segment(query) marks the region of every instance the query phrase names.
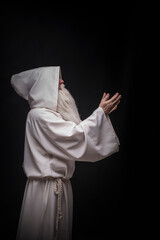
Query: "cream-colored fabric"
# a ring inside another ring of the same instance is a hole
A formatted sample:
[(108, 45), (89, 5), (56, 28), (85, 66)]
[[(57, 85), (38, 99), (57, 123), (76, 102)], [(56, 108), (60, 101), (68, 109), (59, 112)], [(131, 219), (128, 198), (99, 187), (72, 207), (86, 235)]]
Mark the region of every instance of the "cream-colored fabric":
[(111, 154), (118, 151), (119, 147), (116, 135), (111, 124), (101, 108), (99, 107), (93, 112), (94, 113), (78, 125), (72, 122), (63, 120), (59, 114), (44, 108), (36, 108), (31, 110), (28, 115), (26, 122), (26, 127), (25, 146), (23, 168), (27, 177), (42, 177), (51, 176), (55, 178), (61, 178), (70, 179), (72, 176), (75, 169), (75, 161), (81, 161), (94, 162), (105, 158)]
[[(55, 184), (56, 179), (50, 178), (44, 178), (40, 179), (32, 178), (28, 178), (25, 189), (24, 194), (18, 228), (17, 235), (16, 239), (21, 240), (66, 240), (71, 240), (72, 234), (72, 226), (73, 204), (73, 200), (72, 189), (71, 185), (70, 180), (63, 180), (61, 195), (61, 204), (62, 218), (57, 220), (57, 211), (58, 199), (55, 193)], [(56, 222), (58, 225), (58, 233), (57, 229)]]
[(17, 93), (29, 102), (31, 109), (27, 115), (25, 132), (24, 155), (23, 165), (24, 172), (28, 179), (26, 185), (21, 211), (17, 235), (17, 240), (71, 240), (72, 224), (72, 190), (69, 180), (73, 175), (75, 168), (75, 161), (80, 161), (95, 162), (105, 158), (119, 150), (119, 142), (108, 115), (106, 117), (101, 107), (98, 107), (89, 117), (77, 124), (73, 122), (63, 120), (61, 116), (57, 111), (57, 106), (58, 86), (60, 71), (60, 67), (45, 67), (26, 71), (15, 75), (11, 78), (11, 83)]
[(17, 74), (14, 74), (11, 79), (11, 83), (16, 92), (22, 97), (27, 100), (31, 108), (44, 107), (56, 111), (57, 107), (58, 91), (59, 82), (59, 78), (61, 75), (61, 71), (59, 66), (50, 66), (48, 67), (42, 67), (29, 70), (21, 72)]
[[(106, 117), (102, 109), (99, 107), (86, 119), (78, 125), (72, 122), (63, 120), (59, 114), (44, 108), (36, 108), (31, 110), (28, 114), (26, 122), (26, 129), (23, 167), (24, 171), (29, 180), (26, 186), (19, 225), (17, 240), (54, 240), (71, 240), (72, 222), (72, 196), (70, 187), (65, 189), (65, 182), (72, 177), (75, 169), (75, 161), (80, 161), (95, 162), (105, 158), (119, 150), (119, 144), (118, 139), (111, 124), (108, 117)], [(65, 194), (67, 200), (64, 200), (64, 190), (66, 195)], [(51, 180), (45, 181), (46, 177)], [(60, 190), (62, 185), (63, 191)], [(66, 215), (63, 213), (67, 211)]]

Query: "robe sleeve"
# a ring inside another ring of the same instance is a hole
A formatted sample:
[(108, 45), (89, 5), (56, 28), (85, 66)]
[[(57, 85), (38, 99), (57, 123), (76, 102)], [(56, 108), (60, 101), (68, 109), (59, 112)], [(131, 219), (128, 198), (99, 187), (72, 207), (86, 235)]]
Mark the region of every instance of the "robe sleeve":
[(37, 129), (36, 134), (37, 141), (39, 141), (44, 150), (49, 154), (56, 156), (58, 158), (67, 160), (78, 161), (95, 162), (105, 158), (114, 153), (119, 151), (119, 141), (117, 136), (110, 121), (109, 116), (106, 116), (102, 108), (98, 107), (89, 117), (82, 121), (77, 125), (70, 121), (65, 121), (60, 117), (56, 117), (47, 109), (39, 115), (36, 128)]

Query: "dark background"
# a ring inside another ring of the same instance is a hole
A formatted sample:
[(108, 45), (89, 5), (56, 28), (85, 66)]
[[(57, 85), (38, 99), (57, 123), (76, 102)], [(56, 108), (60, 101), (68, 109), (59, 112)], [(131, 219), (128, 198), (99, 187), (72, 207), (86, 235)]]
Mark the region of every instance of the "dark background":
[[(41, 4), (37, 6), (29, 5), (5, 7), (1, 10), (2, 67), (1, 73), (3, 88), (1, 97), (3, 105), (3, 125), (2, 129), (3, 137), (3, 160), (1, 164), (3, 170), (1, 174), (2, 180), (2, 200), (1, 215), (4, 225), (2, 229), (6, 239), (15, 239), (17, 227), (26, 179), (22, 169), (25, 123), (26, 117), (30, 107), (27, 102), (15, 93), (10, 84), (10, 79), (13, 74), (36, 67), (60, 65), (65, 84), (76, 100), (82, 120), (88, 117), (98, 106), (104, 91), (108, 92), (112, 95), (117, 91), (122, 94), (122, 100), (117, 110), (110, 115), (113, 125), (121, 143), (119, 152), (97, 163), (76, 163), (76, 170), (72, 179), (74, 198), (73, 240), (78, 239), (111, 239), (117, 236), (128, 239), (150, 233), (150, 229), (146, 227), (150, 210), (146, 204), (149, 197), (145, 166), (152, 152), (149, 148), (153, 139), (153, 125), (148, 124), (152, 118), (146, 110), (152, 106), (147, 102), (146, 95), (150, 87), (143, 74), (148, 71), (144, 66), (143, 48), (145, 43), (144, 38), (144, 31), (146, 17), (143, 12), (143, 6), (141, 2), (132, 1), (124, 2), (119, 1), (110, 3), (86, 5), (81, 3), (71, 4)], [(143, 119), (147, 114), (147, 122)]]

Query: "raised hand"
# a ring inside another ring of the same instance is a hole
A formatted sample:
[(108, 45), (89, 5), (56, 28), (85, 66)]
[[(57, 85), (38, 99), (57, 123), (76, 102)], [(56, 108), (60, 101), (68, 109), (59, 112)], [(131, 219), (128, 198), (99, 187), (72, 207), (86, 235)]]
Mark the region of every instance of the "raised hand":
[(104, 93), (100, 103), (99, 106), (100, 107), (102, 108), (106, 115), (109, 114), (115, 110), (120, 102), (120, 100), (122, 96), (117, 92), (118, 93), (116, 93), (111, 97), (113, 98), (110, 98), (110, 94), (109, 93), (105, 94), (107, 93)]

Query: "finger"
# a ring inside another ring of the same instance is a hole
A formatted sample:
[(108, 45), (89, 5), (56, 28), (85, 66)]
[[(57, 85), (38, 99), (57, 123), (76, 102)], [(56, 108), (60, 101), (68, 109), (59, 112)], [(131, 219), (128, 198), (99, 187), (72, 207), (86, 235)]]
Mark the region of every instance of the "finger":
[(114, 102), (117, 98), (119, 95), (119, 93), (116, 93), (116, 95), (115, 93), (109, 101), (110, 102)]
[(116, 104), (120, 101), (120, 100), (122, 96), (120, 95), (112, 102), (114, 106)]
[(105, 102), (106, 101), (109, 99), (110, 95), (108, 92), (104, 98)]
[(115, 105), (114, 108), (112, 108), (110, 112), (109, 113), (109, 114), (115, 110), (117, 109), (117, 105)]
[(115, 105), (118, 105), (120, 103), (120, 99), (117, 104)]
[(120, 104), (120, 99), (116, 104), (117, 105), (113, 105), (114, 107), (110, 110), (109, 114), (110, 113), (117, 109), (119, 102)]
[(103, 99), (106, 95), (106, 94), (105, 92), (102, 97)]

